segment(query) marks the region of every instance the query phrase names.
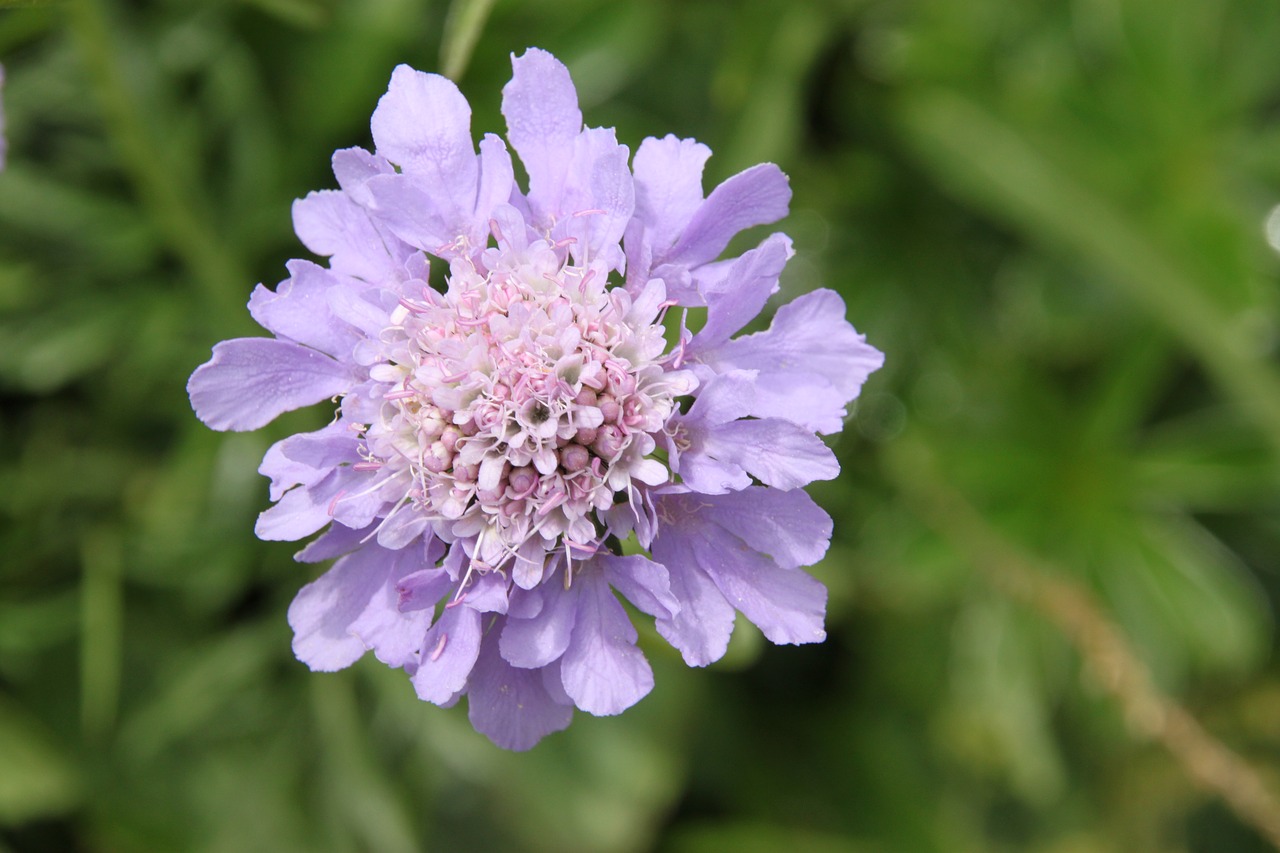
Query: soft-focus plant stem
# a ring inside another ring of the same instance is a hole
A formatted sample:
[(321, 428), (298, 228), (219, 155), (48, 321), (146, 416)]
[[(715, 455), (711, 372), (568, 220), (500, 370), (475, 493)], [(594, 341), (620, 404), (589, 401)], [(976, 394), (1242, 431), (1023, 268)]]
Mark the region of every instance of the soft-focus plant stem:
[(909, 98), (902, 114), (910, 133), (929, 155), (948, 165), (946, 178), (972, 199), (999, 214), (1033, 239), (1077, 253), (1108, 272), (1110, 279), (1193, 352), (1217, 384), (1265, 434), (1276, 453), (1280, 455), (1280, 376), (1265, 358), (1262, 348), (1250, 343), (1243, 325), (1206, 296), (1205, 288), (1102, 196), (1094, 193), (1060, 169), (1012, 129), (978, 105), (957, 94), (938, 91)]
[(122, 548), (118, 531), (102, 529), (87, 534), (81, 547), (83, 573), (81, 583), (81, 724), (86, 743), (100, 743), (115, 725), (120, 685), (123, 619), (123, 600), (121, 585)]
[(1043, 615), (1067, 637), (1099, 684), (1117, 701), (1134, 735), (1161, 743), (1197, 785), (1221, 797), (1240, 819), (1254, 828), (1280, 851), (1280, 802), (1250, 765), (1206, 731), (1190, 713), (1157, 689), (1150, 673), (1123, 634), (1088, 591), (1068, 578), (1067, 574), (1022, 550), (991, 525), (974, 506), (941, 477), (926, 443), (907, 432), (889, 445), (885, 456), (890, 479), (922, 519), (953, 546), (997, 590)]
[(226, 247), (220, 245), (210, 218), (192, 204), (191, 197), (182, 193), (182, 181), (177, 178), (163, 149), (149, 133), (138, 107), (126, 84), (103, 5), (99, 0), (73, 0), (69, 5), (72, 30), (110, 134), (134, 188), (157, 227), (203, 289), (210, 306), (221, 316), (234, 313), (242, 301), (243, 283), (250, 281)]
[(455, 81), (459, 80), (465, 72), (486, 22), (494, 4), (494, 0), (455, 0), (451, 3), (445, 23), (440, 62), (443, 75)]
[(311, 688), (312, 707), (316, 722), (328, 748), (321, 757), (330, 783), (335, 808), (349, 810), (348, 823), (361, 837), (362, 848), (392, 852), (418, 850), (411, 823), (393, 789), (378, 773), (371, 760), (365, 728), (368, 721), (361, 718), (356, 702), (351, 679), (340, 676), (312, 679)]

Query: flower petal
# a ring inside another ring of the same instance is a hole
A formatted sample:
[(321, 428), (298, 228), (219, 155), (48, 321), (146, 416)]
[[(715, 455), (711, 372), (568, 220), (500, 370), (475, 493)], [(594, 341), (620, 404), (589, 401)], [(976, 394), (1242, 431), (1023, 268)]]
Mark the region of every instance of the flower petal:
[(679, 603), (671, 592), (667, 568), (640, 555), (622, 556), (603, 554), (594, 558), (594, 562), (602, 567), (606, 579), (611, 586), (641, 611), (655, 617), (669, 619), (679, 611)]
[[(508, 617), (502, 631), (500, 647), (504, 658), (513, 665), (522, 668), (536, 668), (544, 666), (560, 657), (568, 647), (575, 623), (579, 590), (576, 582), (567, 591), (563, 585), (563, 574), (555, 573), (537, 588), (522, 595), (522, 600), (534, 595), (541, 595), (542, 605), (531, 618), (518, 618)], [(524, 612), (534, 609), (523, 602)]]
[(295, 231), (306, 247), (318, 255), (330, 258), (330, 266), (337, 273), (376, 283), (397, 278), (408, 254), (408, 248), (371, 219), (369, 213), (341, 191), (326, 190), (311, 193), (294, 202), (292, 210)]
[(735, 620), (734, 609), (708, 575), (698, 564), (686, 537), (664, 526), (653, 542), (652, 552), (656, 560), (667, 568), (670, 590), (680, 609), (672, 617), (656, 619), (657, 631), (680, 652), (689, 666), (705, 666), (721, 658), (727, 650)]
[(384, 157), (370, 152), (358, 147), (336, 150), (331, 159), (332, 169), (340, 187), (357, 205), (368, 206), (369, 198), (363, 187), (368, 180), (378, 175), (394, 173), (395, 169)]
[(329, 528), (293, 556), (296, 562), (321, 562), (348, 554), (360, 547), (373, 532), (372, 525), (364, 529), (355, 530), (340, 524), (331, 524)]
[(391, 560), (393, 565), (389, 582), (378, 591), (370, 605), (351, 624), (349, 630), (358, 637), (372, 650), (379, 661), (391, 667), (416, 667), (419, 663), (425, 636), (434, 615), (432, 609), (402, 610), (399, 606), (400, 594), (395, 581), (411, 573), (423, 564), (426, 546), (393, 551), (374, 547), (363, 548), (360, 554), (382, 552), (374, 559)]
[(377, 153), (400, 166), (404, 174), (420, 178), (445, 210), (454, 215), (471, 212), (478, 179), (478, 169), (470, 127), (471, 111), (469, 104), (453, 82), (439, 75), (419, 72), (404, 64), (394, 69), (387, 91), (381, 98), (372, 116), (371, 127)]
[(298, 486), (285, 493), (281, 499), (260, 514), (255, 526), (255, 534), (261, 539), (269, 541), (292, 541), (311, 535), (333, 520), (333, 509), (335, 501), (349, 491), (355, 482), (364, 477), (347, 467), (332, 470), (318, 481), (312, 484)]
[(693, 267), (713, 261), (721, 254), (735, 235), (748, 227), (774, 222), (786, 216), (791, 198), (787, 176), (774, 164), (764, 163), (750, 168), (731, 177), (715, 188), (693, 216), (676, 245), (660, 259), (661, 263)]
[(372, 647), (381, 660), (395, 666), (404, 665), (398, 661), (415, 648), (419, 648), (430, 619), (430, 610), (421, 614), (401, 614), (397, 608), (396, 578), (412, 564), (393, 552), (370, 546), (342, 558), (327, 573), (301, 589), (288, 609), (288, 621), (294, 632), (293, 651), (300, 660), (316, 671), (333, 671), (350, 665)]
[(442, 209), (428, 185), (409, 176), (395, 174), (378, 176), (369, 180), (364, 187), (370, 198), (370, 207), (377, 219), (399, 239), (411, 246), (441, 257), (448, 257), (450, 244), (458, 237), (453, 228), (460, 218)]
[(710, 149), (693, 139), (680, 139), (671, 134), (661, 139), (645, 138), (634, 156), (634, 169), (636, 192), (636, 219), (645, 225), (647, 238), (655, 253), (660, 255), (666, 252), (703, 202), (702, 178), (704, 166), (711, 154)]
[(485, 134), (480, 144), (480, 173), (474, 208), (474, 219), (483, 226), (471, 235), (474, 243), (479, 246), (487, 242), (487, 225), (495, 210), (509, 201), (515, 188), (513, 163), (504, 141), (494, 134)]
[[(717, 497), (693, 496), (665, 496), (659, 510), (675, 521), (663, 528), (653, 549), (670, 568), (673, 557), (701, 569), (713, 581), (725, 600), (758, 626), (773, 643), (814, 643), (826, 637), (822, 627), (826, 598), (826, 589), (809, 575), (761, 553), (760, 540), (777, 543), (779, 537), (742, 535), (754, 532), (753, 525), (766, 524), (765, 516), (750, 513), (727, 499), (746, 494), (758, 503), (762, 502), (787, 514), (784, 501), (794, 496), (808, 497), (799, 490), (788, 492), (759, 488)], [(694, 605), (681, 600), (681, 616)]]
[(271, 479), (270, 498), (277, 502), (287, 490), (297, 485), (314, 485), (333, 469), (345, 463), (360, 462), (357, 439), (344, 423), (336, 421), (318, 431), (296, 434), (273, 444), (264, 456), (258, 472)]
[[(766, 556), (753, 551), (739, 552), (731, 559), (718, 560), (714, 571), (709, 573), (726, 598), (765, 634), (767, 639), (776, 644), (798, 644), (820, 642), (827, 637), (823, 625), (827, 596), (826, 587), (805, 572), (781, 568)], [(706, 549), (701, 555), (703, 560), (714, 560), (714, 554), (731, 541), (729, 537), (706, 539)]]
[(273, 334), (318, 350), (341, 361), (348, 359), (360, 336), (351, 327), (333, 314), (329, 307), (328, 293), (331, 288), (342, 286), (337, 278), (326, 269), (305, 261), (295, 260), (287, 264), (291, 277), (280, 283), (275, 292), (259, 284), (250, 297), (249, 309), (254, 320)]
[(418, 666), (411, 679), (420, 699), (442, 705), (452, 701), (464, 688), (477, 659), (481, 637), (481, 614), (466, 605), (446, 609), (438, 620), (426, 634)]
[(690, 341), (686, 351), (691, 358), (703, 351), (718, 347), (759, 314), (770, 296), (778, 289), (778, 278), (787, 261), (793, 254), (791, 240), (783, 234), (773, 234), (758, 247), (746, 253), (732, 265), (725, 280), (725, 288), (722, 292), (706, 295), (708, 308), (706, 324)]
[(584, 127), (576, 92), (566, 67), (550, 54), (540, 49), (530, 48), (520, 57), (512, 56), (513, 77), (503, 90), (502, 112), (508, 124), (508, 138), (519, 155), (529, 177), (529, 196), (536, 213), (555, 206), (561, 194), (574, 141)]
[(574, 578), (574, 586), (581, 587), (572, 638), (561, 662), (563, 684), (566, 692), (583, 711), (599, 716), (617, 714), (634, 704), (652, 689), (654, 681), (651, 667), (635, 644), (638, 636), (625, 611), (614, 595), (602, 572), (585, 571)]
[[(752, 487), (741, 491), (717, 496), (680, 497), (684, 510), (691, 510), (742, 539), (751, 548), (771, 555), (780, 566), (788, 569), (814, 564), (826, 554), (833, 528), (831, 517), (802, 490), (783, 491), (775, 488)], [(683, 509), (668, 508), (679, 514)]]
[(490, 632), (482, 644), (480, 654), (468, 684), (468, 716), (474, 728), (502, 748), (523, 751), (531, 748), (546, 735), (567, 728), (572, 720), (573, 706), (557, 702), (545, 687), (543, 670), (512, 667), (499, 653), (496, 632)]
[(751, 413), (757, 417), (785, 419), (802, 427), (823, 434), (841, 432), (847, 412), (840, 392), (826, 379), (816, 374), (802, 371), (772, 371), (759, 374), (754, 383), (754, 402)]
[(610, 267), (620, 267), (622, 257), (617, 245), (634, 210), (633, 180), (627, 164), (629, 150), (616, 142), (614, 129), (586, 129), (574, 139), (570, 163), (559, 198), (543, 200), (542, 216), (552, 216), (556, 222), (552, 235), (556, 240), (573, 239), (569, 252), (577, 262), (585, 264), (590, 259), (602, 258)]
[(778, 418), (741, 419), (755, 407), (754, 371), (732, 371), (706, 384), (688, 413), (675, 419), (690, 447), (673, 457), (673, 468), (691, 490), (707, 494), (721, 494), (750, 486), (749, 474), (767, 485), (786, 490), (803, 486), (815, 480), (835, 478), (839, 472), (839, 465), (830, 449), (809, 430)]
[(844, 301), (834, 291), (822, 289), (806, 294), (779, 308), (769, 330), (725, 342), (703, 360), (718, 370), (753, 369), (762, 372), (812, 373), (828, 381), (840, 393), (842, 405), (856, 397), (866, 378), (883, 364), (884, 355), (867, 343), (845, 319), (846, 311)]
[(832, 480), (840, 473), (840, 466), (833, 452), (812, 432), (789, 422), (773, 418), (732, 421), (709, 430), (703, 441), (702, 449), (708, 456), (739, 467), (766, 485), (783, 490), (796, 489), (817, 480)]
[(214, 346), (212, 358), (192, 374), (186, 388), (197, 416), (207, 425), (216, 430), (248, 431), (262, 427), (283, 413), (341, 394), (352, 383), (353, 377), (347, 367), (316, 351), (289, 342), (266, 338), (241, 338), (222, 342)]

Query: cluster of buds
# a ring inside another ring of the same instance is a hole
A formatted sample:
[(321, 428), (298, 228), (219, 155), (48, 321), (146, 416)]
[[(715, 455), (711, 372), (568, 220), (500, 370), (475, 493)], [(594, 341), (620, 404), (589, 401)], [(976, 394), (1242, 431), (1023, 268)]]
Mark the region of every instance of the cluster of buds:
[(378, 339), (383, 347), (369, 373), (382, 390), (381, 417), (363, 430), (366, 464), (412, 480), (411, 500), (401, 508), (460, 540), (476, 536), (472, 564), (482, 570), (501, 569), (511, 562), (515, 583), (529, 589), (543, 578), (547, 554), (562, 545), (567, 560), (595, 553), (605, 528), (596, 515), (612, 508), (619, 493), (628, 494), (633, 479), (654, 486), (671, 480), (667, 466), (651, 455), (679, 397), (694, 389), (693, 374), (664, 367), (665, 338), (659, 320), (661, 287), (635, 302), (623, 288), (606, 289), (605, 276), (589, 266), (576, 266), (545, 240), (516, 250), (499, 242), (480, 262), (455, 263), (444, 294), (423, 284), (420, 299), (402, 298)]

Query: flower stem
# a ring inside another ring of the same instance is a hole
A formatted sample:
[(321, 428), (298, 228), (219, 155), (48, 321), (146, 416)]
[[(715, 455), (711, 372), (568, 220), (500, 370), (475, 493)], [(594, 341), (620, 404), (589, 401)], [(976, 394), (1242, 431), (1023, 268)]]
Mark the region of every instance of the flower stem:
[(996, 590), (1044, 615), (1066, 636), (1103, 688), (1117, 701), (1134, 736), (1160, 743), (1198, 786), (1220, 797), (1241, 819), (1280, 851), (1280, 801), (1264, 784), (1255, 769), (1207, 731), (1187, 710), (1163, 694), (1121, 630), (1104, 612), (1092, 595), (1060, 570), (1023, 551), (992, 526), (973, 505), (941, 478), (928, 447), (921, 441), (905, 434), (890, 445), (886, 456), (890, 478), (922, 519), (955, 547)]
[(443, 75), (456, 82), (465, 72), (492, 8), (495, 0), (455, 0), (451, 3), (445, 23), (440, 62)]
[(170, 166), (170, 159), (148, 131), (136, 103), (125, 82), (107, 17), (100, 0), (75, 0), (70, 5), (71, 28), (109, 132), (142, 204), (149, 210), (153, 222), (204, 290), (210, 305), (222, 316), (234, 315), (241, 305), (243, 284), (249, 280), (226, 247), (221, 244), (209, 219), (191, 203), (191, 194), (182, 192), (183, 183)]

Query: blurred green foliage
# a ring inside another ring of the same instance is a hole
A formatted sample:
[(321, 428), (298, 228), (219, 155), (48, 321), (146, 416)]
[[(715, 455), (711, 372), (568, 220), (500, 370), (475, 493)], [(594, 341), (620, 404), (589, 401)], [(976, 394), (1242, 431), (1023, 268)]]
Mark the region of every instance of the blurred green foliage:
[[(0, 46), (10, 151), (0, 197), (0, 851), (795, 851), (1253, 851), (1266, 846), (1156, 745), (1139, 742), (1072, 646), (1043, 616), (993, 590), (961, 546), (927, 527), (906, 495), (956, 489), (1008, 541), (1094, 593), (1166, 689), (1276, 786), (1280, 764), (1280, 687), (1272, 615), (1280, 595), (1280, 368), (1275, 361), (1278, 263), (1262, 224), (1280, 199), (1280, 18), (1267, 0), (686, 0), (439, 3), (426, 0), (62, 0), (0, 6)], [(463, 712), (419, 704), (405, 678), (368, 660), (339, 675), (311, 675), (290, 656), (286, 604), (313, 571), (250, 532), (267, 491), (254, 469), (270, 441), (316, 424), (317, 413), (296, 413), (256, 435), (213, 435), (191, 416), (183, 383), (219, 338), (256, 333), (243, 306), (254, 282), (282, 279), (284, 261), (305, 252), (290, 232), (290, 200), (334, 183), (327, 162), (333, 148), (369, 144), (368, 118), (395, 64), (460, 68), (475, 47), (461, 82), (480, 130), (502, 130), (498, 99), (512, 52), (538, 44), (570, 65), (590, 124), (616, 126), (624, 143), (673, 132), (711, 145), (708, 184), (764, 159), (792, 175), (794, 259), (784, 296), (827, 285), (844, 294), (852, 321), (889, 355), (837, 444), (845, 476), (813, 491), (836, 518), (836, 542), (816, 573), (832, 589), (827, 644), (774, 649), (743, 623), (726, 661), (692, 672), (650, 631), (643, 642), (658, 674), (655, 692), (618, 720), (584, 716), (525, 756), (502, 753), (470, 729)], [(905, 449), (930, 453), (931, 474), (909, 484), (887, 459)]]

